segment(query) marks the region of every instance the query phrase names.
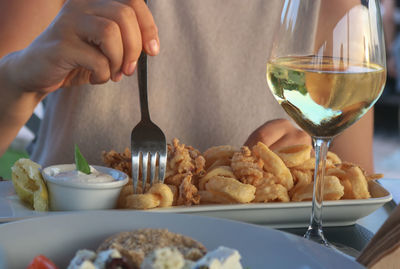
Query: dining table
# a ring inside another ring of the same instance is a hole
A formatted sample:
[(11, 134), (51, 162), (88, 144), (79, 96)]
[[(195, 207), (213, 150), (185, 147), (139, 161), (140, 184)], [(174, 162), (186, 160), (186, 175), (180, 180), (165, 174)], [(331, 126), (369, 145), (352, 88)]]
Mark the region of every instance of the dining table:
[[(351, 250), (348, 254), (354, 258), (358, 256), (377, 232), (384, 222), (387, 220), (394, 208), (400, 204), (400, 178), (385, 178), (378, 181), (384, 188), (390, 192), (392, 196), (392, 200), (380, 207), (372, 213), (358, 220), (353, 225), (328, 226), (324, 227), (324, 233), (328, 241), (336, 245), (341, 245), (346, 247)], [(272, 227), (268, 225), (258, 224), (258, 225), (276, 229), (300, 236), (303, 236), (307, 228), (306, 226), (293, 228), (288, 228)], [(6, 221), (2, 221), (0, 224), (5, 223), (10, 223)], [(34, 217), (40, 217), (40, 215), (31, 216)]]

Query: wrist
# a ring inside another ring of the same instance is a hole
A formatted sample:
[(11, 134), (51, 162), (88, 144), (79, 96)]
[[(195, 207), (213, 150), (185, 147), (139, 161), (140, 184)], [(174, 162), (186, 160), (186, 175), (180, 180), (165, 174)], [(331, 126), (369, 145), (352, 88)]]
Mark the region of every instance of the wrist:
[(24, 71), (24, 64), (22, 58), (23, 51), (18, 51), (9, 54), (0, 59), (0, 80), (1, 90), (2, 94), (7, 94), (11, 98), (17, 100), (23, 98), (28, 98), (37, 103), (41, 101), (46, 95), (33, 89), (28, 87), (26, 81)]

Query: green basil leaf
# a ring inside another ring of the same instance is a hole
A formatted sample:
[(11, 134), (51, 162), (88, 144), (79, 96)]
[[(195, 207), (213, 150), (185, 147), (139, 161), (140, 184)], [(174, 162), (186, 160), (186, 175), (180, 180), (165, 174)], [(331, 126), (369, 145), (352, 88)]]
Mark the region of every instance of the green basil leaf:
[(90, 174), (90, 168), (88, 163), (81, 153), (77, 145), (75, 143), (75, 160), (76, 168), (77, 170), (82, 172), (86, 174)]

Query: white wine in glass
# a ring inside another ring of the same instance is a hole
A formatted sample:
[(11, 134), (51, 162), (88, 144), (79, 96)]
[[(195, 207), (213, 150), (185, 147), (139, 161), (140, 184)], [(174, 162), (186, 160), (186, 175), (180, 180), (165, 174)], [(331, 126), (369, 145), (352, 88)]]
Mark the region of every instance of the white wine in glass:
[(316, 157), (312, 209), (310, 225), (305, 237), (325, 245), (329, 245), (323, 234), (322, 221), (323, 184), (327, 150), (332, 139), (363, 116), (373, 105), (382, 93), (386, 79), (386, 67), (383, 34), (378, 0), (285, 0), (279, 25), (275, 35), (270, 59), (267, 64), (267, 78), (269, 86), (274, 96), (284, 109), (302, 129), (312, 136)]

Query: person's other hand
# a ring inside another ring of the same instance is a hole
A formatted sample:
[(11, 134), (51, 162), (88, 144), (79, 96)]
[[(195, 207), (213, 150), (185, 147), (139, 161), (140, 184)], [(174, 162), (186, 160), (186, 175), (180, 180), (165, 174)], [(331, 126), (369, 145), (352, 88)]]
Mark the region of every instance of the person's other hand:
[(295, 127), (289, 120), (283, 119), (277, 119), (265, 123), (258, 128), (250, 135), (245, 143), (245, 145), (251, 148), (259, 142), (262, 142), (266, 145), (272, 150), (291, 145), (300, 144), (311, 144), (311, 137), (307, 133), (302, 130)]
[(77, 85), (87, 83), (98, 84), (106, 82), (110, 79), (114, 81), (120, 81), (123, 74), (130, 75), (134, 73), (137, 60), (143, 48), (148, 55), (157, 55), (159, 51), (159, 44), (158, 31), (151, 13), (143, 0), (68, 0), (57, 16), (47, 29), (30, 44), (26, 49), (7, 55), (10, 60), (9, 78), (20, 91), (37, 92), (44, 95), (61, 87)]

